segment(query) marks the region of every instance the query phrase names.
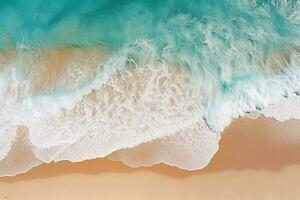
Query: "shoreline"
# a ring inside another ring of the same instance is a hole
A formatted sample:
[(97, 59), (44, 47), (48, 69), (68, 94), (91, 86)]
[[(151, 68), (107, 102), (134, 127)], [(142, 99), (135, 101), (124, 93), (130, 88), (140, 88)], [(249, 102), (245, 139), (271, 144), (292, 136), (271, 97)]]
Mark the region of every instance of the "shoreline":
[[(12, 177), (0, 177), (0, 199), (75, 199), (120, 199), (125, 197), (131, 199), (207, 199), (300, 199), (300, 193), (296, 184), (300, 177), (300, 136), (296, 135), (300, 125), (299, 120), (290, 120), (283, 123), (267, 118), (261, 117), (255, 120), (242, 118), (234, 121), (225, 131), (219, 144), (220, 148), (207, 167), (201, 170), (187, 171), (161, 164), (150, 167), (130, 168), (118, 162), (102, 159), (98, 159), (76, 163), (72, 163), (65, 161), (56, 163), (44, 164), (33, 169), (29, 172)], [(49, 188), (53, 191), (49, 195)]]

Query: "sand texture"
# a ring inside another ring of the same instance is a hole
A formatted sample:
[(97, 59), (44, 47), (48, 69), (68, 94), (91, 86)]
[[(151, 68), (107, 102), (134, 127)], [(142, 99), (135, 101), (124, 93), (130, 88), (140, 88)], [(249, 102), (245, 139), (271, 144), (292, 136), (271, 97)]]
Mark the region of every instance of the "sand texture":
[(221, 141), (219, 150), (210, 163), (205, 169), (196, 171), (186, 171), (164, 165), (158, 165), (147, 168), (129, 168), (119, 162), (110, 161), (105, 159), (99, 159), (77, 163), (64, 162), (45, 164), (35, 168), (29, 172), (15, 177), (0, 179), (0, 199), (37, 199), (42, 200), (51, 199), (74, 200), (97, 199), (213, 199), (269, 199), (300, 199), (300, 194), (298, 181), (300, 177), (300, 137), (298, 133), (300, 125), (299, 121), (292, 120), (282, 123), (262, 117), (256, 120), (240, 119), (233, 122), (230, 127), (225, 130)]

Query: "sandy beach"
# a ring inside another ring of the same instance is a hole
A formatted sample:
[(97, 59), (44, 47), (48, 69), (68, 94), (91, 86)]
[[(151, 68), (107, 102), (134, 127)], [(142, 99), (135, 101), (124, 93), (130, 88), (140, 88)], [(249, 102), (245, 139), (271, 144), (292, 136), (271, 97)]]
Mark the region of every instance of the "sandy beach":
[(261, 117), (255, 120), (244, 119), (235, 120), (224, 132), (220, 145), (220, 149), (206, 168), (198, 171), (186, 171), (164, 165), (158, 165), (147, 168), (129, 168), (120, 162), (110, 161), (106, 159), (97, 159), (79, 163), (61, 162), (42, 165), (33, 169), (27, 173), (11, 177), (0, 178), (0, 199), (35, 199), (44, 200), (49, 199), (75, 200), (98, 199), (231, 199), (273, 199), (299, 199), (300, 195), (298, 183), (300, 176), (300, 138), (298, 134), (300, 125), (299, 121), (292, 120), (282, 123)]
[(0, 200), (189, 200), (300, 200), (300, 62), (300, 0), (203, 0), (171, 0), (165, 1), (133, 0), (129, 1), (91, 0), (82, 1), (62, 0), (43, 1), (22, 0), (0, 1), (0, 186)]

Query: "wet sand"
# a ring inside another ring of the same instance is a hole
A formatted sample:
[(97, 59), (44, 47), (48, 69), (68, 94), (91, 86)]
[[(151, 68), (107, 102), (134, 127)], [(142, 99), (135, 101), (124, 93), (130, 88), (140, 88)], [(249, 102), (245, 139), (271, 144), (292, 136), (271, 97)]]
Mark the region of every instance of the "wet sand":
[(186, 171), (164, 165), (157, 165), (152, 167), (132, 169), (119, 162), (110, 161), (105, 159), (99, 159), (77, 163), (64, 162), (44, 164), (31, 170), (27, 173), (8, 178), (0, 178), (0, 199), (28, 199), (32, 200), (55, 199), (69, 200), (104, 199), (210, 199), (272, 199), (300, 199), (298, 180), (300, 180), (300, 137), (298, 133), (300, 129), (299, 121), (292, 120), (282, 123), (261, 117), (255, 120), (245, 119), (236, 120), (223, 134), (219, 150), (210, 163), (205, 169), (196, 171)]

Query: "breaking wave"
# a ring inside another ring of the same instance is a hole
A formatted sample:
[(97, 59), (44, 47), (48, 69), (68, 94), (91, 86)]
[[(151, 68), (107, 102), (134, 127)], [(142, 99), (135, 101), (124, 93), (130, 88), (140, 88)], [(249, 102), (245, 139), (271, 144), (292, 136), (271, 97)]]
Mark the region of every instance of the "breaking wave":
[(200, 169), (205, 167), (217, 150), (222, 131), (235, 118), (257, 114), (261, 114), (282, 121), (292, 118), (299, 119), (300, 97), (300, 2), (296, 0), (291, 1), (281, 0), (205, 0), (168, 0), (161, 2), (150, 0), (131, 0), (119, 1), (115, 0), (63, 1), (16, 0), (0, 2), (0, 176), (13, 175), (24, 172), (44, 162), (67, 160), (75, 162), (102, 157), (121, 161), (130, 166), (149, 166), (161, 162), (189, 170)]

